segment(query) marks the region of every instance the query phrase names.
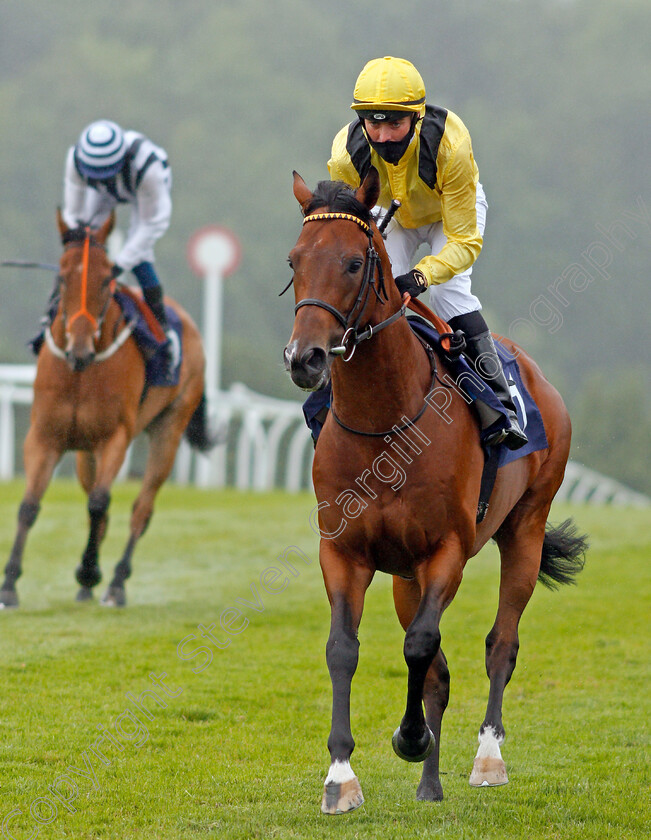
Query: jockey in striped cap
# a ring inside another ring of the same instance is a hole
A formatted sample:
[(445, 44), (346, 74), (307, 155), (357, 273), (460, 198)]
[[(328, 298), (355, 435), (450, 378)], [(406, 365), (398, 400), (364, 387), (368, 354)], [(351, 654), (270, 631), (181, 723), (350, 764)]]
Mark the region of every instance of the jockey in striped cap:
[(154, 244), (166, 231), (170, 222), (172, 206), (170, 191), (172, 178), (166, 152), (141, 133), (134, 131), (125, 131), (115, 122), (104, 119), (90, 123), (82, 132), (76, 144), (68, 149), (65, 163), (64, 180), (63, 219), (71, 228), (83, 223), (97, 229), (118, 204), (129, 204), (131, 214), (126, 239), (116, 258), (114, 272), (116, 277), (124, 271), (132, 271), (141, 286), (144, 298), (168, 337), (166, 349), (170, 380), (179, 362), (180, 348), (177, 334), (169, 327), (163, 302), (163, 290), (154, 266)]

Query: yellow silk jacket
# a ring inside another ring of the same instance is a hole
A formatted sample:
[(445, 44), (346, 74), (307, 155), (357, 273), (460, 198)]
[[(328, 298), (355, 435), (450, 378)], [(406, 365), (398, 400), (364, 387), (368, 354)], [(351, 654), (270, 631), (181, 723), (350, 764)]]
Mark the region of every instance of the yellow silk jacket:
[(386, 208), (394, 198), (400, 200), (401, 206), (395, 217), (397, 222), (405, 228), (417, 228), (441, 221), (447, 242), (439, 254), (426, 256), (416, 266), (424, 275), (429, 285), (443, 283), (472, 266), (480, 253), (483, 240), (477, 226), (476, 209), (476, 187), (478, 180), (478, 169), (474, 159), (470, 134), (458, 115), (437, 106), (426, 106), (424, 118), (418, 122), (412, 141), (397, 165), (387, 164), (371, 146), (360, 121), (356, 120), (340, 130), (334, 139), (328, 167), (331, 179), (343, 181), (353, 187), (359, 186), (371, 164), (379, 171), (381, 185), (379, 204)]

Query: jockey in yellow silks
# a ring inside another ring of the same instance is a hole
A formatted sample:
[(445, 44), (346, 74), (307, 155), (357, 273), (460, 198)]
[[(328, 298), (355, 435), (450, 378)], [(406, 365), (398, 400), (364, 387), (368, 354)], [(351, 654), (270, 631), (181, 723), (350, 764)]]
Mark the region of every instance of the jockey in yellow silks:
[[(367, 62), (356, 81), (352, 108), (358, 117), (335, 135), (328, 167), (331, 178), (357, 188), (372, 165), (379, 171), (381, 186), (378, 210), (380, 219), (395, 198), (401, 205), (386, 229), (386, 245), (397, 287), (413, 297), (429, 289), (430, 304), (454, 331), (462, 329), (466, 342), (466, 354), (480, 376), (491, 386), (509, 414), (510, 427), (486, 438), (489, 444), (503, 443), (511, 449), (519, 449), (528, 439), (519, 426), (511, 394), (478, 298), (471, 291), (472, 267), (482, 248), (487, 206), (468, 130), (458, 115), (441, 107), (426, 104), (426, 89), (419, 71), (407, 60), (388, 56)], [(429, 253), (412, 267), (414, 255), (425, 244)]]

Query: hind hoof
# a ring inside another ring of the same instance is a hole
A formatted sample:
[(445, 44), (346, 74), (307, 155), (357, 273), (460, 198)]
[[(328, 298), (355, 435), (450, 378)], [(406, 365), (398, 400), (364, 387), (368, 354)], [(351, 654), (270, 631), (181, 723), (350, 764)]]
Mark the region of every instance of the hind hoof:
[(473, 769), (469, 780), (469, 784), (474, 787), (498, 786), (503, 785), (508, 783), (508, 778), (504, 761), (500, 758), (488, 757), (475, 758), (473, 765)]
[(81, 586), (76, 596), (76, 601), (81, 602), (92, 601), (94, 597), (93, 592), (91, 587)]
[(411, 744), (401, 735), (400, 728), (396, 729), (392, 738), (392, 745), (395, 752), (399, 757), (406, 761), (415, 763), (424, 761), (432, 752), (435, 746), (435, 738), (428, 726), (422, 738), (414, 744)]
[(102, 598), (100, 602), (102, 606), (111, 607), (122, 607), (126, 606), (126, 595), (124, 587), (109, 586)]
[(442, 786), (439, 779), (433, 782), (429, 781), (425, 782), (421, 781), (417, 790), (416, 800), (420, 801), (439, 802), (443, 800), (444, 798)]
[(349, 812), (358, 808), (363, 804), (364, 799), (360, 784), (356, 776), (355, 777), (343, 783), (335, 782), (330, 782), (324, 785), (324, 790), (321, 807), (322, 813), (329, 815), (337, 815)]
[(19, 603), (17, 594), (15, 590), (2, 590), (0, 593), (0, 609), (5, 608), (14, 608), (18, 607)]

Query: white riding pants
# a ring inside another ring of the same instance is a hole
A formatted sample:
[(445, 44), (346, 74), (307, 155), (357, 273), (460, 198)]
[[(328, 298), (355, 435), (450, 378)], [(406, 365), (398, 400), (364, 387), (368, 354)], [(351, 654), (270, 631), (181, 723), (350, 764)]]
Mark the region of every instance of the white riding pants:
[[(394, 218), (388, 226), (385, 244), (392, 266), (394, 277), (409, 272), (413, 266), (415, 254), (420, 246), (425, 244), (432, 255), (437, 255), (448, 240), (443, 231), (443, 223), (439, 222), (413, 229), (403, 228)], [(464, 272), (453, 277), (444, 283), (430, 286), (429, 291), (430, 306), (442, 318), (446, 321), (455, 316), (482, 309), (479, 299), (471, 291), (471, 282), (472, 266)], [(478, 228), (483, 237), (486, 221), (487, 202), (482, 185), (478, 182), (476, 206)], [(377, 207), (376, 211), (383, 215), (386, 209)]]

